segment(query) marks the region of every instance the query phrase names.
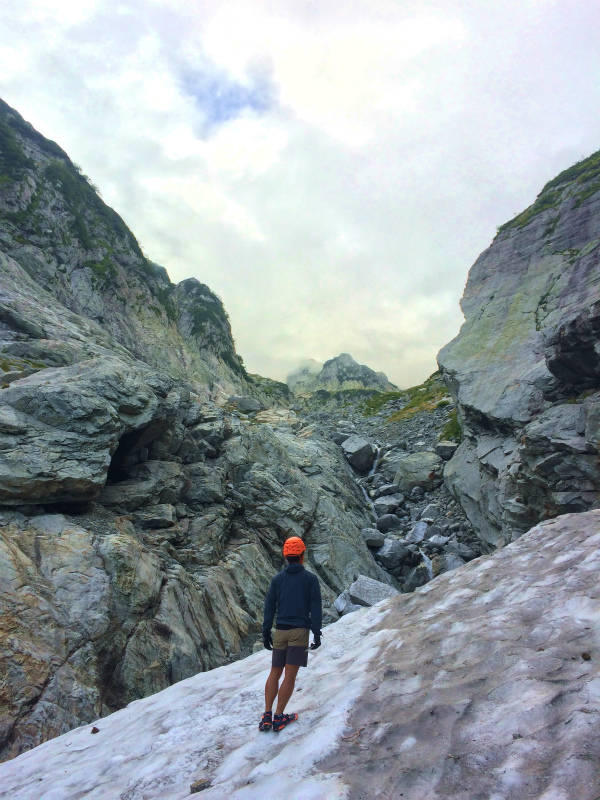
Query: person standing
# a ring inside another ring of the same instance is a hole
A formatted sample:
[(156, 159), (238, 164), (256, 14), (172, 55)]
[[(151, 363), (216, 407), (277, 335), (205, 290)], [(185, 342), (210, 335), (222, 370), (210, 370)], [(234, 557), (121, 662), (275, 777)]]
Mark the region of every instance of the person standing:
[[(294, 536), (287, 539), (283, 547), (283, 553), (288, 565), (272, 579), (265, 601), (262, 632), (264, 648), (272, 651), (272, 667), (265, 686), (265, 711), (259, 724), (259, 730), (266, 732), (272, 730), (279, 733), (288, 723), (298, 720), (298, 714), (285, 714), (284, 711), (292, 695), (299, 667), (307, 667), (310, 629), (313, 633), (313, 642), (309, 649), (316, 650), (321, 644), (322, 604), (318, 578), (303, 566), (306, 553), (306, 547), (302, 538)], [(275, 636), (272, 635), (272, 625), (277, 613)], [(276, 715), (272, 715), (272, 707), (277, 697)], [(281, 687), (278, 681), (286, 670)]]

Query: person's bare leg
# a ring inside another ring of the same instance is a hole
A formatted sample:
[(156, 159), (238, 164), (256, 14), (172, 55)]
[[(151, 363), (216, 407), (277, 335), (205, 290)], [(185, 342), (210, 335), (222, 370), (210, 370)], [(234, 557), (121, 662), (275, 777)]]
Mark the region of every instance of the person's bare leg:
[(286, 664), (284, 679), (278, 691), (276, 713), (278, 715), (283, 713), (288, 702), (292, 695), (295, 685), (296, 677), (300, 666)]
[(272, 667), (265, 685), (265, 711), (271, 711), (273, 703), (277, 695), (279, 686), (279, 681), (283, 672), (283, 668), (278, 668)]

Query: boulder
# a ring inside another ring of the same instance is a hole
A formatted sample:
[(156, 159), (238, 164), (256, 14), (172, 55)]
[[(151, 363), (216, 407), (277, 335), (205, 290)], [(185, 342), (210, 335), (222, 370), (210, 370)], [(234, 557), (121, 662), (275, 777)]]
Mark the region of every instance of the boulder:
[(430, 538), (434, 536), (443, 536), (449, 538), (449, 537), (445, 530), (440, 526), (436, 524), (430, 524), (428, 528), (426, 536)]
[(372, 466), (376, 457), (377, 451), (373, 443), (357, 435), (352, 435), (345, 440), (341, 446), (345, 456), (349, 463), (359, 472), (367, 472)]
[(353, 434), (348, 432), (334, 432), (331, 437), (333, 442), (338, 445), (341, 445)]
[(436, 576), (446, 572), (451, 571), (465, 564), (465, 560), (458, 555), (453, 553), (448, 553), (436, 556), (432, 560), (432, 566), (434, 575)]
[(423, 546), (429, 549), (438, 550), (442, 550), (448, 542), (449, 537), (442, 536), (438, 534), (433, 534), (435, 535), (431, 536), (425, 541)]
[(390, 495), (396, 495), (399, 491), (399, 485), (395, 483), (389, 483), (381, 486), (375, 490), (375, 498)]
[(421, 519), (429, 519), (434, 520), (439, 517), (442, 513), (442, 509), (437, 504), (429, 503), (422, 512), (420, 516)]
[(335, 608), (341, 616), (360, 610), (364, 605), (351, 602), (348, 590), (346, 590), (340, 594), (333, 604)]
[(395, 589), (388, 585), (370, 578), (363, 575), (358, 575), (357, 579), (353, 582), (348, 591), (350, 601), (361, 606), (371, 606), (383, 600), (390, 598), (400, 593)]
[(457, 542), (450, 542), (445, 549), (449, 553), (453, 553), (461, 557), (464, 561), (468, 561), (472, 560), (477, 557), (477, 553), (471, 548), (464, 544)]
[(427, 566), (424, 564), (420, 564), (413, 568), (408, 575), (402, 586), (402, 591), (405, 593), (411, 593), (417, 588), (426, 584), (431, 578)]
[(373, 501), (373, 507), (377, 516), (382, 516), (388, 514), (393, 514), (399, 507), (403, 499), (403, 495), (386, 495), (388, 496), (379, 497)]
[(366, 528), (361, 531), (364, 540), (368, 547), (376, 548), (380, 547), (384, 544), (385, 538), (384, 534), (376, 529), (370, 528)]
[(446, 440), (441, 440), (435, 447), (435, 452), (442, 460), (446, 461), (450, 460), (458, 448), (458, 443), (452, 441)]
[(396, 569), (401, 566), (410, 553), (406, 546), (396, 539), (390, 537), (386, 537), (383, 545), (376, 554), (376, 559), (383, 567), (389, 571)]
[(410, 491), (418, 486), (425, 491), (429, 491), (442, 483), (443, 463), (440, 457), (432, 452), (424, 451), (404, 456), (397, 464), (397, 470), (394, 482), (398, 484), (401, 491)]
[(427, 523), (421, 521), (416, 523), (406, 537), (406, 541), (410, 543), (417, 544), (424, 540), (428, 532), (429, 527)]
[(347, 590), (344, 590), (336, 599), (333, 604), (335, 609), (337, 610), (340, 615), (342, 615), (345, 607), (350, 601), (349, 595)]
[(399, 517), (393, 514), (385, 514), (377, 519), (376, 525), (379, 531), (383, 533), (386, 533), (392, 530), (395, 530), (402, 527), (402, 522)]
[(252, 397), (244, 396), (235, 396), (233, 395), (228, 397), (228, 403), (233, 406), (239, 411), (243, 413), (249, 413), (262, 410), (264, 407), (260, 401)]
[(346, 604), (342, 613), (342, 616), (361, 610), (364, 606), (350, 602)]

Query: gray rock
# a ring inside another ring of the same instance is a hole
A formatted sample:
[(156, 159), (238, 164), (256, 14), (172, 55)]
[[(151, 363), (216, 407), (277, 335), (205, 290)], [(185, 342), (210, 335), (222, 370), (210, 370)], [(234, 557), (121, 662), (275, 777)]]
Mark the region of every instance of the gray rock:
[(437, 534), (432, 535), (434, 536), (429, 536), (425, 542), (425, 546), (437, 549), (441, 549), (445, 547), (450, 538), (448, 537)]
[(434, 453), (425, 451), (404, 456), (398, 463), (394, 482), (399, 484), (400, 490), (408, 492), (417, 487), (428, 491), (441, 484), (443, 471), (442, 466), (442, 460)]
[(370, 528), (366, 528), (361, 531), (364, 540), (367, 546), (375, 548), (380, 547), (384, 544), (385, 538), (383, 533), (376, 529)]
[(239, 411), (243, 413), (249, 413), (262, 410), (264, 407), (262, 403), (253, 397), (232, 395), (228, 397), (228, 403), (235, 407)]
[(459, 556), (466, 562), (472, 560), (477, 557), (477, 553), (471, 548), (464, 544), (456, 542), (449, 542), (446, 548), (447, 553), (453, 553)]
[(174, 506), (170, 504), (148, 505), (135, 513), (134, 517), (143, 527), (160, 529), (161, 528), (169, 528), (176, 524), (177, 518)]
[(357, 579), (354, 581), (348, 590), (349, 597), (352, 602), (361, 606), (371, 606), (385, 599), (390, 598), (400, 593), (395, 589), (388, 585), (372, 579), (363, 575), (358, 575)]
[(346, 604), (342, 613), (342, 616), (346, 616), (346, 615), (360, 610), (365, 607), (362, 605), (350, 602)]
[(185, 477), (181, 468), (177, 463), (169, 462), (150, 461), (145, 463), (134, 465), (126, 471), (126, 479), (115, 484), (106, 485), (100, 494), (99, 501), (107, 506), (129, 511), (133, 511), (144, 506), (167, 503), (174, 504), (178, 501), (185, 482)]
[(409, 554), (410, 551), (399, 541), (390, 537), (386, 537), (383, 545), (378, 551), (375, 556), (377, 560), (383, 567), (389, 571), (396, 569), (401, 566)]
[(425, 564), (420, 564), (412, 569), (406, 578), (402, 586), (402, 591), (405, 593), (411, 593), (416, 589), (426, 584), (431, 579), (427, 568)]
[(399, 517), (393, 514), (387, 514), (377, 518), (376, 525), (379, 531), (386, 533), (390, 531), (395, 530), (402, 527), (402, 522)]
[(381, 497), (391, 495), (395, 495), (399, 493), (399, 485), (395, 483), (385, 484), (376, 489), (375, 497)]
[(348, 592), (348, 590), (344, 590), (336, 599), (333, 605), (340, 615), (342, 615), (346, 606), (350, 603), (350, 598)]
[(348, 432), (334, 432), (331, 437), (332, 441), (336, 444), (341, 445), (353, 434)]
[(435, 447), (435, 452), (442, 460), (446, 461), (450, 460), (458, 448), (458, 443), (446, 440), (441, 440)]
[(421, 519), (426, 518), (433, 520), (437, 519), (441, 515), (442, 511), (440, 507), (436, 504), (430, 503), (425, 508), (420, 514)]
[(341, 444), (342, 450), (349, 463), (359, 472), (366, 472), (371, 468), (374, 462), (377, 452), (373, 443), (357, 435), (352, 435)]
[(416, 523), (405, 537), (407, 542), (417, 544), (421, 542), (426, 538), (428, 531), (429, 527), (427, 523), (421, 521)]
[[(397, 496), (391, 495), (386, 495), (388, 496), (380, 497), (374, 500), (373, 505), (374, 510), (377, 515), (381, 516), (394, 513), (399, 507), (401, 503)], [(402, 495), (398, 496), (402, 499)]]
[(432, 559), (432, 566), (434, 575), (436, 576), (446, 572), (451, 571), (463, 565), (467, 562), (458, 555), (454, 553), (449, 553), (436, 556)]
[(430, 538), (434, 536), (446, 536), (446, 532), (443, 527), (436, 524), (430, 524), (428, 528), (426, 536)]

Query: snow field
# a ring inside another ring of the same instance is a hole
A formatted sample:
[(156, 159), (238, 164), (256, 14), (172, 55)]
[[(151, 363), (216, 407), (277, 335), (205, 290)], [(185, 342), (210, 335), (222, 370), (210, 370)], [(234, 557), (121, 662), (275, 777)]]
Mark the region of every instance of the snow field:
[(92, 736), (92, 725), (81, 727), (0, 765), (0, 798), (15, 800), (75, 800), (89, 796), (97, 800), (181, 800), (188, 797), (190, 784), (200, 778), (210, 778), (213, 786), (201, 793), (204, 800), (269, 796), (284, 800), (343, 800), (347, 789), (336, 774), (318, 774), (316, 765), (339, 746), (342, 736), (348, 732), (347, 715), (369, 680), (369, 663), (397, 632), (371, 630), (385, 619), (386, 610), (379, 605), (342, 618), (339, 622), (324, 629), (323, 646), (309, 656), (309, 667), (300, 670), (295, 691), (287, 710), (299, 713), (299, 721), (279, 733), (259, 733), (257, 725), (264, 708), (264, 684), (270, 668), (270, 653), (263, 651), (224, 667), (194, 676), (94, 723), (100, 732)]

